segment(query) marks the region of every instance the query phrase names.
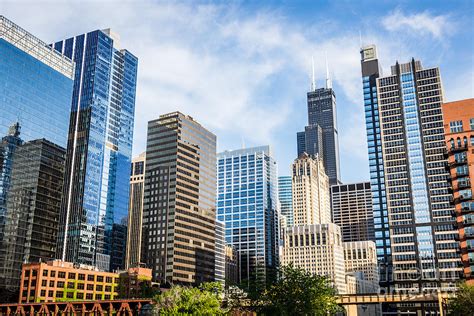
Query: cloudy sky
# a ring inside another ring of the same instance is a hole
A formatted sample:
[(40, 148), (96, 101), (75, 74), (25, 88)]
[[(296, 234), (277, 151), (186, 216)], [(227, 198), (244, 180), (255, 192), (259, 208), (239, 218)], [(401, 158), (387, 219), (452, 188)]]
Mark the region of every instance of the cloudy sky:
[(177, 110), (192, 116), (218, 136), (218, 151), (267, 144), (272, 145), (282, 175), (289, 174), (289, 166), (296, 154), (296, 132), (304, 128), (306, 121), (306, 94), (310, 85), (311, 56), (314, 56), (317, 84), (322, 87), (325, 77), (325, 57), (326, 53), (337, 99), (342, 178), (345, 183), (368, 179), (365, 128), (362, 98), (359, 49), (360, 45), (376, 44), (380, 61), (386, 74), (395, 61), (405, 62), (414, 57), (421, 60), (425, 67), (440, 66), (446, 99), (450, 101), (474, 97), (474, 1), (290, 1), (210, 2), (109, 1), (95, 2), (2, 0), (0, 4), (0, 13), (48, 43), (97, 29), (110, 28), (121, 36), (121, 47), (129, 50), (139, 58), (139, 63), (134, 140), (134, 155), (145, 149), (147, 121), (165, 113)]

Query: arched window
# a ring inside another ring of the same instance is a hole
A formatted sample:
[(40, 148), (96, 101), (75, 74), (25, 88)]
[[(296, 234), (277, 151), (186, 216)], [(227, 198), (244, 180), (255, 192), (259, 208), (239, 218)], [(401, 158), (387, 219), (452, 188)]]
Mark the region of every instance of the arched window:
[(457, 147), (461, 147), (461, 140), (458, 136), (457, 139)]
[(468, 140), (466, 136), (465, 135), (463, 139), (464, 141), (464, 146), (467, 147), (468, 145)]
[(455, 147), (455, 143), (453, 138), (451, 138), (450, 141), (450, 147), (451, 149)]

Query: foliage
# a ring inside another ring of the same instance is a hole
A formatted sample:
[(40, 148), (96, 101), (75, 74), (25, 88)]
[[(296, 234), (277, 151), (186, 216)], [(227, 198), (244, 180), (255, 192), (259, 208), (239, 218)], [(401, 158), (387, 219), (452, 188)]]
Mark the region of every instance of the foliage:
[(258, 313), (264, 315), (279, 315), (283, 316), (290, 315), (313, 315), (317, 316), (322, 315), (332, 315), (343, 310), (336, 304), (336, 292), (331, 285), (327, 278), (313, 274), (302, 269), (288, 265), (279, 269), (278, 274), (280, 277), (274, 281), (272, 285), (268, 285), (264, 291), (262, 291), (257, 299), (249, 296)]
[(456, 294), (456, 297), (449, 300), (448, 305), (448, 315), (472, 315), (474, 308), (474, 285), (461, 284)]
[(202, 283), (198, 288), (178, 286), (175, 286), (159, 295), (155, 296), (156, 305), (159, 315), (169, 316), (182, 315), (200, 315), (204, 316), (209, 315), (225, 315), (226, 311), (221, 308), (221, 298), (222, 288), (220, 283), (216, 282)]

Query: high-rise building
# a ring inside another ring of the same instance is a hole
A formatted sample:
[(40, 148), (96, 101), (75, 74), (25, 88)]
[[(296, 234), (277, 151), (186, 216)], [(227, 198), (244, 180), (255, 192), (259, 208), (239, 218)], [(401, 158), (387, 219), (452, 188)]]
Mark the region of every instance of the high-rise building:
[(344, 253), (341, 238), (340, 228), (336, 224), (328, 223), (329, 224), (302, 225), (289, 227), (285, 230), (282, 265), (294, 264), (294, 266), (315, 274), (328, 277), (332, 282), (339, 294), (345, 294), (347, 291), (345, 280)]
[(63, 200), (61, 212), (57, 255), (61, 260), (82, 264), (93, 265), (103, 270), (113, 270), (124, 266), (126, 238), (126, 224), (128, 212), (129, 182), (134, 120), (136, 81), (138, 59), (128, 51), (119, 47), (119, 38), (109, 30), (98, 30), (67, 39), (51, 45), (54, 49), (75, 61), (74, 90), (72, 99), (66, 162), (66, 171)]
[(292, 168), (292, 183), (293, 205), (293, 225), (305, 225), (331, 223), (331, 216), (329, 182), (328, 176), (326, 175), (323, 162), (319, 156), (310, 156), (306, 153), (302, 153), (299, 158), (294, 161)]
[(471, 166), (474, 161), (474, 154), (472, 149), (474, 148), (474, 99), (468, 99), (443, 104), (442, 110), (444, 119), (444, 128), (452, 188), (454, 195), (453, 203), (455, 208), (456, 223), (459, 233), (460, 248), (463, 267), (464, 276), (470, 283), (474, 281), (474, 199), (472, 193), (472, 185), (474, 178), (474, 170)]
[(331, 185), (341, 183), (340, 178), (339, 148), (337, 124), (336, 98), (329, 75), (329, 70), (326, 79), (326, 86), (322, 88), (317, 88), (314, 79), (314, 68), (313, 70), (313, 81), (311, 91), (307, 93), (308, 119), (308, 126), (305, 127), (305, 131), (297, 133), (297, 152), (299, 157), (304, 152), (310, 155), (321, 155), (323, 163)]
[(130, 179), (130, 187), (129, 210), (127, 228), (127, 239), (125, 263), (127, 269), (130, 267), (137, 267), (140, 262), (141, 255), (143, 216), (144, 183), (145, 176), (145, 152), (134, 158), (132, 160)]
[(372, 203), (374, 223), (374, 232), (380, 271), (380, 284), (382, 291), (389, 292), (393, 285), (392, 266), (392, 258), (388, 212), (384, 172), (384, 164), (382, 146), (379, 110), (377, 94), (377, 79), (382, 76), (382, 71), (377, 56), (375, 44), (361, 49), (361, 62), (364, 104), (368, 150), (371, 189), (372, 193)]
[[(368, 114), (377, 115), (384, 167), (383, 174), (386, 193), (387, 215), (389, 222), (394, 288), (397, 292), (405, 291), (420, 292), (441, 290), (446, 291), (453, 290), (460, 273), (460, 259), (457, 253), (458, 244), (456, 240), (457, 229), (453, 228), (454, 220), (451, 213), (454, 209), (450, 202), (452, 198), (448, 181), (449, 173), (446, 169), (446, 161), (444, 154), (446, 150), (442, 110), (443, 95), (439, 68), (424, 69), (419, 61), (412, 60), (411, 62), (392, 66), (390, 75), (376, 79), (377, 108)], [(374, 203), (374, 221), (376, 226), (381, 224), (380, 214), (376, 216), (376, 206)], [(376, 242), (379, 247), (381, 242), (377, 237), (382, 237), (384, 232), (376, 229)], [(368, 108), (372, 108), (374, 99), (369, 97)], [(369, 155), (373, 154), (374, 148), (369, 146)], [(363, 49), (363, 58), (370, 54)], [(417, 271), (417, 278), (413, 276), (413, 271)], [(373, 186), (377, 187), (378, 182), (374, 182)]]
[(375, 241), (373, 213), (372, 208), (372, 195), (369, 181), (360, 183), (333, 185), (331, 189), (332, 218), (334, 223), (341, 227), (342, 236), (343, 242), (356, 241), (363, 241), (370, 240)]
[(225, 245), (225, 280), (226, 286), (229, 285), (237, 285), (239, 282), (239, 269), (238, 254), (236, 250), (233, 246), (227, 245)]
[(226, 248), (225, 239), (225, 223), (221, 221), (216, 221), (216, 228), (215, 251), (215, 276), (214, 278), (216, 282), (220, 282), (225, 285), (226, 277), (225, 269), (226, 267), (226, 251), (225, 246)]
[(280, 204), (280, 215), (285, 218), (286, 226), (293, 226), (293, 210), (292, 199), (293, 201), (292, 192), (292, 176), (278, 176), (278, 196)]
[(0, 193), (0, 291), (4, 302), (11, 300), (10, 293), (18, 289), (22, 262), (50, 258), (55, 249), (55, 238), (57, 226), (58, 202), (61, 198), (64, 163), (64, 148), (66, 148), (71, 99), (72, 93), (74, 64), (69, 58), (52, 50), (48, 45), (4, 17), (0, 15), (0, 96)]
[(153, 280), (163, 283), (192, 285), (214, 280), (215, 274), (216, 212), (216, 136), (201, 125), (191, 117), (178, 112), (173, 112), (148, 122), (145, 179), (142, 249), (142, 261), (153, 270)]
[(218, 192), (217, 205), (218, 219), (225, 222), (226, 229), (225, 231), (226, 243), (234, 247), (238, 254), (239, 270), (239, 282), (251, 279), (265, 280), (278, 265), (279, 261), (279, 220), (277, 166), (269, 146), (263, 146), (223, 152), (218, 154), (217, 164), (218, 168)]

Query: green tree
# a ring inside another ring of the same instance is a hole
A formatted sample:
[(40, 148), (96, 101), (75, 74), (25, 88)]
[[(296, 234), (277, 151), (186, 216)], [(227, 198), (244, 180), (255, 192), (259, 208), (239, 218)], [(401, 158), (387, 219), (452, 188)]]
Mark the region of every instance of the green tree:
[(260, 314), (267, 315), (280, 315), (282, 316), (307, 315), (323, 316), (332, 315), (343, 310), (336, 302), (336, 292), (329, 282), (327, 278), (313, 274), (302, 269), (294, 267), (291, 265), (280, 268), (279, 273), (280, 276), (274, 284), (269, 286), (263, 293), (260, 299), (256, 302), (257, 310)]
[(156, 304), (156, 308), (158, 315), (170, 316), (183, 315), (200, 315), (204, 316), (211, 315), (225, 315), (226, 311), (221, 308), (221, 298), (222, 288), (220, 283), (216, 282), (202, 283), (198, 288), (177, 286), (173, 286), (170, 290), (166, 291), (155, 297)]
[(461, 284), (456, 294), (455, 298), (449, 300), (448, 305), (448, 315), (472, 315), (474, 308), (474, 285)]

